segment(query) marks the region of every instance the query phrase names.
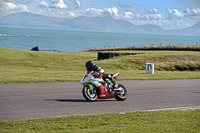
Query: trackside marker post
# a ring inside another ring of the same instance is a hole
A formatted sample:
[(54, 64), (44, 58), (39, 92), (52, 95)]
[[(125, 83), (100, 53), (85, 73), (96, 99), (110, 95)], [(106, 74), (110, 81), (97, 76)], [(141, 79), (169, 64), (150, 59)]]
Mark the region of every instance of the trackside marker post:
[(152, 63), (146, 63), (146, 74), (154, 74), (154, 64)]

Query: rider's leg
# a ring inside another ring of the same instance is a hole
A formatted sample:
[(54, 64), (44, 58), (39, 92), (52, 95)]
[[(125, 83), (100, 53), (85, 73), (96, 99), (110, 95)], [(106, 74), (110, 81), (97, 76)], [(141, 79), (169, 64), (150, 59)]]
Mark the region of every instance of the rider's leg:
[(118, 85), (117, 84), (115, 81), (115, 79), (113, 79), (113, 77), (111, 75), (104, 72), (105, 73), (103, 73), (105, 78), (108, 78), (113, 84), (113, 90), (115, 87), (116, 89)]

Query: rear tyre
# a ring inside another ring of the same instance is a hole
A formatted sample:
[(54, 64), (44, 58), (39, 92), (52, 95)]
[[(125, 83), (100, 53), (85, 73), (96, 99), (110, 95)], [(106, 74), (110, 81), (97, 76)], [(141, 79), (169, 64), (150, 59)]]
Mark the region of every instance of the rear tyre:
[(127, 97), (127, 91), (125, 87), (121, 84), (119, 84), (117, 88), (118, 91), (115, 93), (115, 99), (119, 101), (124, 101)]
[(89, 86), (84, 86), (82, 90), (83, 95), (86, 100), (92, 102), (96, 101), (98, 97), (97, 91), (94, 89), (94, 91), (91, 95), (91, 92)]

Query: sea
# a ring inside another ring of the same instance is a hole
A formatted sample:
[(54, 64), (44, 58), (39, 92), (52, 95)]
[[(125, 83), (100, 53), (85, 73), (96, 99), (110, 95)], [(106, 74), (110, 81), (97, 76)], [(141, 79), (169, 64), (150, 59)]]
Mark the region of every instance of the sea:
[(168, 35), (153, 35), (143, 34), (121, 33), (117, 33), (97, 32), (75, 31), (56, 30), (40, 29), (36, 29), (14, 28), (10, 28), (0, 27), (0, 48), (20, 49), (25, 50), (30, 50), (34, 47), (38, 46), (40, 51), (47, 51), (73, 52), (80, 51), (88, 49), (107, 48), (128, 47), (151, 46), (155, 46), (176, 45), (200, 45), (200, 36), (190, 36)]

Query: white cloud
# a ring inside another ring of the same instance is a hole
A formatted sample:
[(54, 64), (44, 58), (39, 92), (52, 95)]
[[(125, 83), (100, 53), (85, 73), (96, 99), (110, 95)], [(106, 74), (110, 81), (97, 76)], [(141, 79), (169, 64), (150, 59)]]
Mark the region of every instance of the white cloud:
[(132, 19), (133, 17), (133, 13), (131, 12), (125, 12), (124, 14), (124, 18), (127, 19)]
[(86, 8), (84, 15), (90, 17), (102, 17), (102, 14), (103, 10), (102, 9), (88, 8), (87, 10)]
[(162, 20), (163, 18), (164, 17), (160, 14), (141, 14), (137, 13), (133, 14), (132, 12), (125, 12), (123, 16), (121, 17), (124, 19), (129, 19), (129, 21), (132, 20), (132, 22), (137, 21), (145, 21), (158, 20)]
[(199, 8), (193, 9), (188, 9), (187, 7), (187, 9), (183, 11), (179, 11), (176, 9), (174, 9), (170, 10), (172, 9), (167, 9), (167, 11), (169, 15), (169, 17), (174, 19), (175, 18), (191, 17), (195, 18), (193, 17), (199, 17), (200, 15), (200, 9)]
[(49, 4), (43, 1), (41, 3), (40, 1), (39, 7), (49, 7)]
[(151, 14), (156, 14), (158, 12), (157, 9), (153, 9), (149, 11)]
[(192, 9), (188, 9), (188, 8), (183, 11), (179, 11), (176, 9), (167, 9), (166, 21), (167, 20), (171, 21), (170, 22), (170, 26), (165, 28), (167, 28), (167, 29), (171, 28), (172, 29), (177, 29), (186, 28), (191, 26), (195, 24), (196, 23), (200, 22), (200, 9), (198, 8)]
[(91, 17), (101, 17), (110, 16), (115, 18), (115, 17), (119, 16), (118, 13), (118, 9), (115, 7), (111, 8), (107, 8), (101, 9), (89, 8), (84, 11), (82, 15), (84, 16)]
[(52, 4), (50, 6), (51, 8), (55, 8), (62, 9), (67, 8), (67, 7), (63, 0), (51, 0)]
[(75, 5), (78, 7), (80, 7), (80, 2), (79, 1), (75, 1)]
[(111, 8), (105, 8), (102, 14), (104, 15), (102, 16), (111, 16), (115, 17), (118, 16), (118, 9), (115, 7)]
[(58, 10), (54, 8), (47, 8), (43, 10), (41, 10), (38, 12), (37, 13), (37, 14), (41, 14), (45, 16), (54, 17), (58, 17), (59, 15), (59, 18), (70, 18), (71, 19), (75, 17), (76, 16), (74, 12), (65, 10), (64, 9), (60, 10)]
[[(163, 28), (163, 29), (167, 29), (184, 28), (192, 25), (198, 22), (200, 22), (200, 8), (188, 9), (188, 8), (183, 11), (179, 11), (178, 9), (167, 9), (167, 11), (166, 12), (161, 14), (157, 9), (152, 9), (148, 11), (145, 13), (141, 13), (133, 12), (133, 10), (127, 10), (130, 9), (131, 5), (118, 3), (119, 10), (117, 7), (98, 9), (100, 8), (91, 8), (85, 9), (81, 8), (81, 3), (77, 0), (41, 0), (41, 1), (37, 7), (41, 7), (39, 11), (36, 12), (46, 16), (65, 18), (73, 18), (81, 16), (94, 17), (103, 17), (108, 16), (112, 17), (116, 19), (123, 20), (130, 22), (137, 25), (141, 25), (150, 24), (157, 25)], [(19, 3), (19, 0), (15, 0), (15, 3), (10, 0), (0, 0), (0, 16), (11, 14), (17, 12), (29, 12), (27, 6), (22, 4), (17, 4), (17, 2)], [(25, 1), (33, 1), (31, 0), (22, 0)]]
[[(39, 5), (37, 6), (41, 8), (37, 13), (47, 16), (63, 18), (74, 18), (78, 16), (82, 13), (81, 11), (79, 12), (75, 11), (77, 10), (72, 10), (71, 6), (69, 9), (70, 4), (69, 3), (67, 7), (66, 3), (63, 1), (65, 0), (49, 0), (49, 2), (48, 3), (44, 1), (41, 1)], [(73, 3), (72, 4), (76, 6), (75, 9), (78, 9), (80, 6), (80, 2), (77, 0), (69, 0)]]
[(21, 4), (17, 5), (16, 5), (13, 3), (8, 1), (4, 2), (4, 0), (1, 0), (0, 3), (0, 16), (7, 15), (14, 13), (21, 12), (28, 12), (29, 11), (27, 7), (27, 6)]
[[(37, 6), (40, 7), (40, 11), (36, 12), (42, 15), (53, 17), (64, 18), (69, 18), (71, 19), (82, 15), (83, 13), (83, 11), (79, 10), (78, 12), (77, 10), (80, 6), (80, 2), (77, 0), (68, 0), (71, 1), (73, 5), (70, 5), (68, 2), (68, 4), (63, 1), (65, 0), (50, 0), (47, 2), (43, 1), (39, 2), (41, 3)], [(73, 6), (74, 5), (77, 6), (73, 9), (72, 7), (69, 6)]]
[(80, 2), (77, 0), (71, 0), (71, 2), (77, 7), (75, 8), (80, 8)]
[[(173, 21), (173, 25), (170, 20), (166, 19), (167, 18), (162, 15), (163, 14), (159, 14), (157, 13), (156, 15), (157, 10), (154, 10), (153, 14), (144, 14), (129, 12), (125, 12), (124, 14), (119, 17), (118, 18), (122, 20), (124, 20), (136, 25), (144, 25), (149, 24), (156, 25), (164, 29), (170, 29), (177, 28), (177, 25), (176, 27)], [(180, 25), (183, 23), (179, 23)]]
[(176, 10), (178, 9), (174, 9), (170, 10), (172, 9), (167, 9), (168, 12), (170, 16), (170, 18), (177, 18), (184, 17), (184, 16), (183, 12)]
[(187, 17), (193, 19), (198, 20), (199, 23), (200, 19), (200, 9), (198, 8), (194, 9), (187, 9), (184, 11), (183, 12), (185, 17)]
[(39, 7), (44, 8), (49, 8), (62, 9), (67, 9), (68, 8), (63, 0), (49, 0), (50, 4), (48, 4), (48, 3), (44, 1), (40, 2)]
[(199, 8), (195, 9), (191, 9), (191, 10), (187, 8), (185, 11), (182, 11), (187, 15), (200, 15), (200, 9)]
[(164, 26), (164, 27), (168, 27), (170, 23), (162, 14), (155, 14), (158, 12), (157, 9), (152, 9), (152, 14), (145, 14), (135, 13), (128, 11), (129, 12), (124, 12), (124, 14), (118, 14), (118, 9), (115, 7), (112, 8), (98, 9), (93, 8), (89, 8), (85, 10), (86, 11), (81, 14), (84, 15), (88, 17), (101, 17), (110, 16), (116, 19), (128, 21), (129, 22), (136, 25), (144, 25), (148, 24), (157, 25), (161, 27)]

